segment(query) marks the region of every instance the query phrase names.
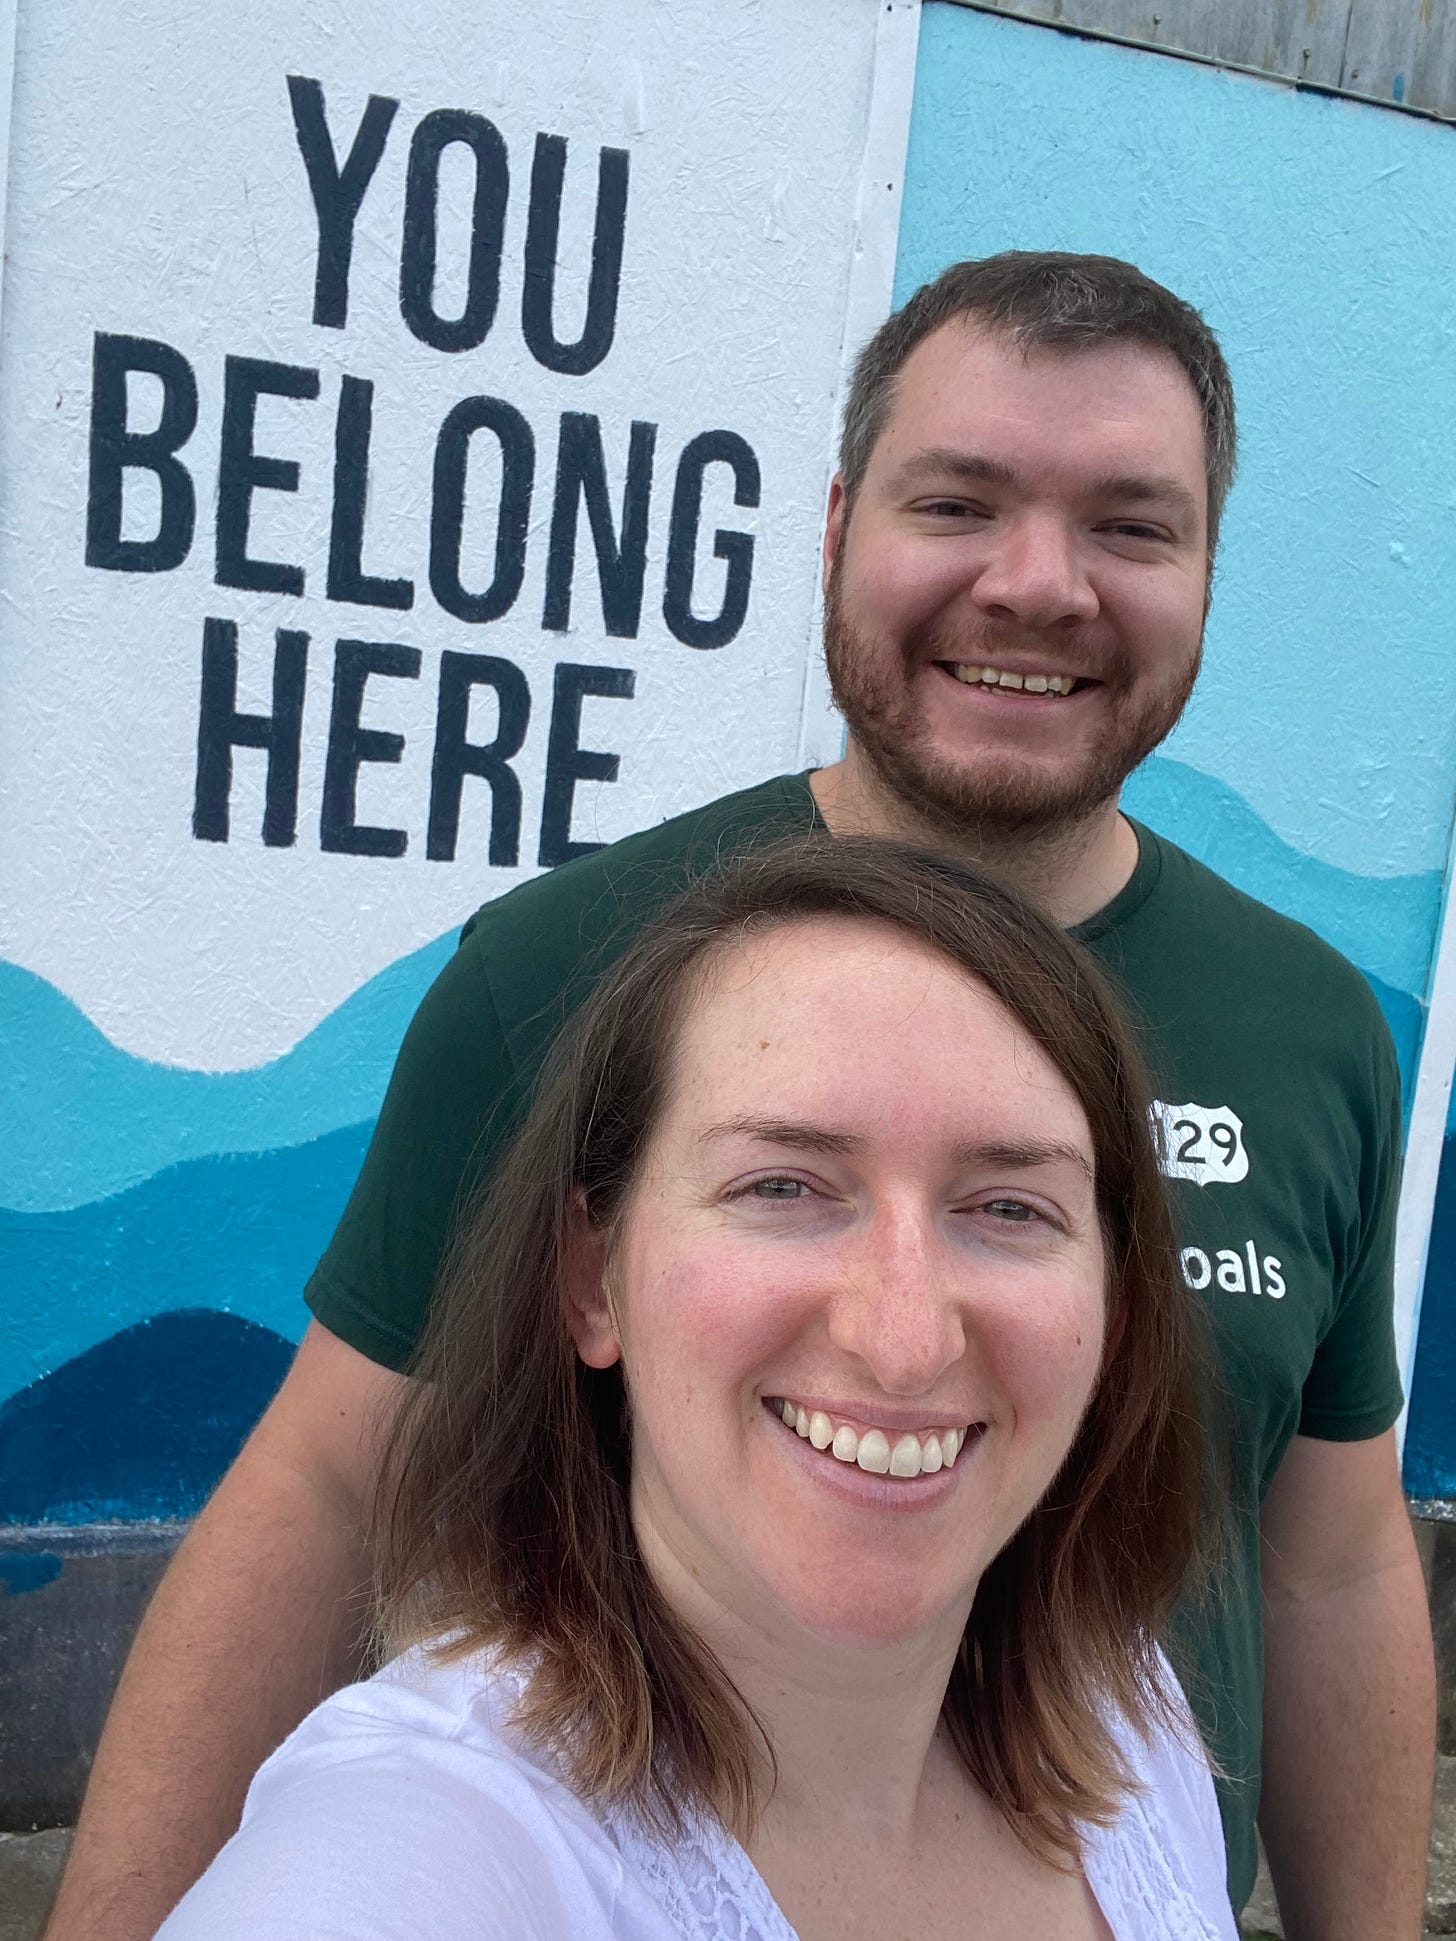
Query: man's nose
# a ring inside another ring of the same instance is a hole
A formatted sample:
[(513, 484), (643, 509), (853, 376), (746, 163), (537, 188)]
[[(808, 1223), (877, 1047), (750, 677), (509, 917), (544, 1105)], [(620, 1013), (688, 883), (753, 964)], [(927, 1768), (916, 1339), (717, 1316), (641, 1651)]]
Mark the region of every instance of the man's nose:
[(860, 1360), (883, 1394), (911, 1397), (928, 1393), (941, 1374), (964, 1356), (967, 1343), (958, 1276), (953, 1280), (944, 1257), (944, 1244), (929, 1217), (904, 1209), (878, 1212), (861, 1234), (859, 1243), (842, 1263), (842, 1276), (831, 1306), (829, 1332), (835, 1347)]
[(1099, 602), (1076, 536), (1060, 517), (1047, 513), (1029, 512), (1012, 519), (995, 535), (991, 555), (972, 585), (972, 599), (988, 616), (1029, 628), (1048, 630), (1086, 623), (1098, 615)]

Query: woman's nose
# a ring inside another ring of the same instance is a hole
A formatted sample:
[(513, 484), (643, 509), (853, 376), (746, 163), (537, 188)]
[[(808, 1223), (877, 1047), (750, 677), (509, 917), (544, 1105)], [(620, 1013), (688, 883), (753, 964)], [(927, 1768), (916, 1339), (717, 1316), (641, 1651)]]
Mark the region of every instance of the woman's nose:
[(863, 1363), (878, 1387), (887, 1395), (914, 1396), (928, 1392), (942, 1373), (964, 1355), (967, 1346), (962, 1282), (949, 1274), (942, 1241), (930, 1220), (916, 1213), (878, 1213), (861, 1234), (859, 1244), (842, 1263), (842, 1275), (830, 1307), (829, 1334), (835, 1346)]
[(1096, 617), (1100, 604), (1075, 537), (1059, 517), (1030, 514), (1007, 524), (994, 538), (992, 554), (977, 576), (970, 592), (977, 606), (990, 616), (1026, 627), (1047, 630), (1083, 624)]

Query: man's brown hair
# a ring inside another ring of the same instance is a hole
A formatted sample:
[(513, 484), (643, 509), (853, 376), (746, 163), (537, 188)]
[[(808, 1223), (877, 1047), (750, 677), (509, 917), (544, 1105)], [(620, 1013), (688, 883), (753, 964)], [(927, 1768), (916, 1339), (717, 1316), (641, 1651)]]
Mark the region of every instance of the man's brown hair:
[(1024, 350), (1090, 350), (1108, 343), (1135, 343), (1168, 351), (1181, 364), (1199, 400), (1203, 421), (1208, 507), (1208, 556), (1212, 561), (1225, 502), (1236, 467), (1236, 425), (1232, 384), (1218, 340), (1198, 311), (1129, 263), (1106, 256), (1057, 252), (1011, 251), (954, 264), (919, 289), (871, 338), (856, 362), (844, 414), (839, 471), (851, 505), (893, 406), (897, 378), (914, 349), (935, 331), (952, 322), (978, 327)]
[(1129, 1032), (1088, 955), (1020, 898), (953, 859), (900, 844), (821, 836), (767, 847), (700, 880), (639, 935), (557, 1040), (527, 1116), (450, 1254), (388, 1457), (377, 1512), (379, 1581), (386, 1632), (394, 1645), (427, 1640), (445, 1658), (484, 1648), (526, 1676), (517, 1728), (553, 1753), (580, 1796), (602, 1806), (633, 1806), (667, 1837), (705, 1807), (743, 1835), (772, 1787), (772, 1746), (712, 1652), (669, 1608), (644, 1565), (630, 1517), (631, 1410), (618, 1367), (598, 1372), (580, 1363), (567, 1329), (563, 1296), (570, 1231), (582, 1208), (611, 1244), (630, 1214), (632, 1188), (669, 1096), (682, 1022), (721, 952), (776, 925), (823, 921), (871, 921), (939, 954), (1002, 1003), (1073, 1089), (1090, 1123), (1107, 1280), (1105, 1366), (1069, 1454), (1047, 1495), (982, 1577), (944, 1702), (943, 1721), (967, 1770), (1033, 1850), (1053, 1858), (1077, 1854), (1077, 1824), (1113, 1818), (1130, 1779), (1108, 1719), (1119, 1711), (1144, 1729), (1176, 1712), (1154, 1639), (1204, 1546), (1213, 1494), (1200, 1408), (1199, 1322), (1180, 1273), (1150, 1133), (1148, 1091)]

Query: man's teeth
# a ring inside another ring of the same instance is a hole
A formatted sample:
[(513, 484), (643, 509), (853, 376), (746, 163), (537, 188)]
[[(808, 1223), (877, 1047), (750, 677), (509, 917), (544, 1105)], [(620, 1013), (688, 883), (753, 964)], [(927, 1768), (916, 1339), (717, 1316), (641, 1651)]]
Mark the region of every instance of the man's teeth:
[(1019, 674), (987, 666), (949, 662), (948, 666), (953, 675), (964, 683), (1058, 695), (1071, 694), (1077, 677), (1039, 674)]
[(864, 1471), (907, 1479), (953, 1467), (967, 1436), (967, 1429), (951, 1429), (919, 1435), (904, 1432), (892, 1442), (887, 1433), (872, 1427), (861, 1434), (848, 1424), (835, 1428), (826, 1412), (810, 1411), (785, 1399), (779, 1405), (783, 1421), (801, 1437), (809, 1440), (816, 1450), (825, 1451), (844, 1464), (856, 1465)]

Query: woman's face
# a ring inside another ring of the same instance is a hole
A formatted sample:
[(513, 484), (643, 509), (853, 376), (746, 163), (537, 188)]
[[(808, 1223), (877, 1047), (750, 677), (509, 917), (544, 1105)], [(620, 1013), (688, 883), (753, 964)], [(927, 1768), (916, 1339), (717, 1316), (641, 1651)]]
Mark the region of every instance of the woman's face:
[(1097, 1378), (1107, 1317), (1090, 1132), (1075, 1093), (1004, 1008), (942, 958), (884, 925), (828, 918), (779, 926), (717, 957), (682, 1026), (669, 1098), (625, 1211), (600, 1297), (593, 1279), (572, 1309), (577, 1347), (593, 1366), (622, 1361), (631, 1415), (633, 1519), (650, 1570), (673, 1604), (851, 1643), (890, 1642), (963, 1626), (980, 1575), (1045, 1492), (1069, 1448)]

